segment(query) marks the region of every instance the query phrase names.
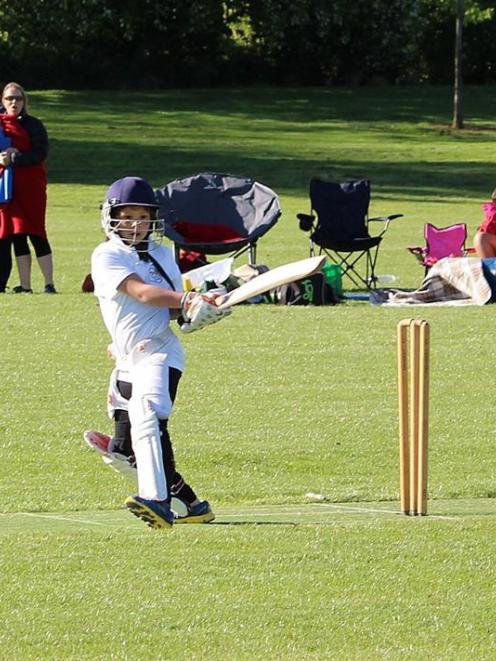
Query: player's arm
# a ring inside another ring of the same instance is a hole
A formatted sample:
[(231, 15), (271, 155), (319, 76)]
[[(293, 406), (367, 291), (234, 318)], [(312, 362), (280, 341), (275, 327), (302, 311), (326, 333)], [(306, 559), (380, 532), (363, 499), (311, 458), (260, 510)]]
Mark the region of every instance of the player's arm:
[(130, 274), (119, 285), (118, 290), (142, 303), (158, 307), (180, 308), (183, 320), (180, 327), (183, 332), (188, 333), (217, 322), (230, 313), (230, 309), (220, 310), (215, 303), (215, 296), (192, 291), (183, 293), (164, 289), (146, 283), (136, 274)]
[(119, 292), (123, 293), (131, 297), (141, 303), (151, 305), (156, 307), (181, 308), (182, 292), (178, 292), (166, 289), (145, 283), (137, 274), (129, 274), (120, 284), (118, 288)]

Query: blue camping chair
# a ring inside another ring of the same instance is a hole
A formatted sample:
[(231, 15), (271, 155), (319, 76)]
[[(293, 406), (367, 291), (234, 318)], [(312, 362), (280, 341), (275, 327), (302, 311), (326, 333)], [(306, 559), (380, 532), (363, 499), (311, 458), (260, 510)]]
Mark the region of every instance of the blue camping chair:
[(214, 255), (229, 254), (235, 257), (248, 250), (250, 264), (256, 263), (256, 242), (275, 225), (281, 214), (281, 209), (277, 195), (268, 187), (247, 177), (228, 174), (206, 172), (176, 180), (154, 191), (160, 206), (159, 214), (166, 219), (165, 234), (175, 245), (177, 254), (182, 250)]
[[(310, 214), (297, 214), (300, 228), (309, 234), (311, 256), (315, 254), (315, 246), (318, 246), (319, 254), (325, 253), (333, 262), (341, 267), (343, 276), (347, 276), (357, 288), (374, 289), (378, 283), (375, 269), (380, 245), (391, 220), (402, 217), (403, 213), (383, 217), (369, 218), (368, 211), (370, 200), (370, 181), (365, 179), (338, 183), (311, 178), (309, 191), (311, 207)], [(369, 233), (369, 225), (373, 222), (383, 222), (382, 232), (373, 236)]]

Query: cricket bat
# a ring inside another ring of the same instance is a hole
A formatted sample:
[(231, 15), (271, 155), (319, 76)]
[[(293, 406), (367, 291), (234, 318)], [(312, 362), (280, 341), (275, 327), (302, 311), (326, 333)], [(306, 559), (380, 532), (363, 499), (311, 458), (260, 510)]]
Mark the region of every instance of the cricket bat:
[(264, 273), (256, 277), (225, 295), (217, 299), (219, 308), (224, 309), (245, 301), (253, 297), (264, 293), (279, 286), (310, 276), (320, 271), (326, 259), (326, 255), (309, 258), (279, 266)]

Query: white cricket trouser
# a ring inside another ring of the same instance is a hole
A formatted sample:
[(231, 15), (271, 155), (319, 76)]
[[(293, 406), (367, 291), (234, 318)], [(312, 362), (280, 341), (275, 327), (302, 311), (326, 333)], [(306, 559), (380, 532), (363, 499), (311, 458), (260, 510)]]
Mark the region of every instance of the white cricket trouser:
[(137, 463), (138, 491), (140, 497), (152, 500), (166, 500), (169, 495), (163, 464), (159, 424), (159, 419), (169, 418), (172, 411), (172, 404), (169, 393), (169, 365), (167, 352), (150, 353), (145, 349), (141, 351), (133, 351), (130, 373), (132, 385), (132, 395), (128, 403), (128, 410), (131, 426), (131, 439)]

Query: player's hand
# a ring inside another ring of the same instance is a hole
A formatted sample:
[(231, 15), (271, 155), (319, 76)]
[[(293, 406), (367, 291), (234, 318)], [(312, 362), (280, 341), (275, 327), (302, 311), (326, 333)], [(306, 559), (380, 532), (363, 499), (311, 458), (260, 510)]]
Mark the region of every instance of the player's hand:
[(194, 331), (217, 322), (230, 314), (231, 309), (221, 310), (216, 305), (215, 300), (217, 296), (213, 293), (201, 294), (197, 292), (187, 292), (183, 297), (181, 304), (182, 315), (185, 321), (181, 326), (181, 331), (185, 333), (190, 333)]

